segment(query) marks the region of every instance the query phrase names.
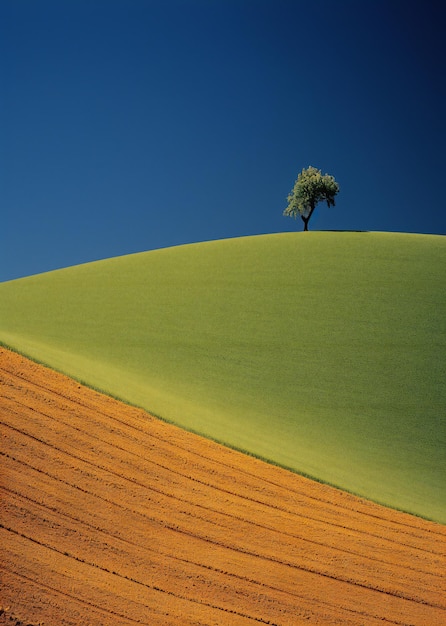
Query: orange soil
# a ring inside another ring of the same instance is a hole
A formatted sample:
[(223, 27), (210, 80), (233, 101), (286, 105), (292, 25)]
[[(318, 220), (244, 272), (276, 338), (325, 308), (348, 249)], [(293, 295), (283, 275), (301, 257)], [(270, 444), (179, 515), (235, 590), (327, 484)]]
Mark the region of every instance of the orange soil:
[(120, 626), (135, 624), (164, 625), (333, 624), (344, 625), (405, 624), (427, 626), (446, 624), (445, 564), (446, 527), (388, 509), (283, 470), (218, 445), (84, 387), (66, 377), (0, 348), (1, 494), (0, 624)]

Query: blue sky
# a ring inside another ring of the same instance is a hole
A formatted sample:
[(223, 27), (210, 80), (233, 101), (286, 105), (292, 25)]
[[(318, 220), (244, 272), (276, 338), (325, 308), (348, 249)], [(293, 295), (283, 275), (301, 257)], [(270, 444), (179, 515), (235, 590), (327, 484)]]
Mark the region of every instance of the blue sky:
[(444, 96), (444, 21), (440, 2), (402, 0), (3, 0), (0, 7), (1, 98), (0, 175), (0, 281), (112, 256), (198, 241), (302, 229), (302, 222), (281, 215), (299, 170), (311, 164), (335, 176), (341, 188), (335, 209), (319, 205), (310, 223), (310, 230), (343, 229), (446, 233), (446, 214), (442, 190), (445, 169)]

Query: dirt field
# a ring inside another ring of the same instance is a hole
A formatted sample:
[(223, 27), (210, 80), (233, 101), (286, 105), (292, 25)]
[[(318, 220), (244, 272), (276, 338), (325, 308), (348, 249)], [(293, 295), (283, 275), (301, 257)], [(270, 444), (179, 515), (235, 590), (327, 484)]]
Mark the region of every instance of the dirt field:
[(215, 444), (85, 388), (63, 376), (0, 348), (1, 424), (0, 624), (115, 626), (136, 624), (169, 625), (327, 624), (352, 625), (397, 624), (427, 626), (446, 624), (446, 527), (398, 513), (306, 479)]

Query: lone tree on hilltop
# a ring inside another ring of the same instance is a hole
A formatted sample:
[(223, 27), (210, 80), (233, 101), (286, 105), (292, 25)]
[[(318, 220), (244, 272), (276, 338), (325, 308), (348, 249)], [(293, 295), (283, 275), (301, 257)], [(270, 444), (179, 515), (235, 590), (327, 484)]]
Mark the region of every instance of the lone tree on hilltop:
[(297, 218), (298, 213), (304, 222), (304, 231), (308, 231), (308, 223), (312, 215), (317, 204), (322, 201), (326, 201), (329, 207), (335, 205), (335, 197), (339, 190), (339, 186), (333, 176), (327, 174), (322, 175), (320, 170), (311, 166), (299, 173), (292, 192), (287, 196), (288, 205), (283, 214)]

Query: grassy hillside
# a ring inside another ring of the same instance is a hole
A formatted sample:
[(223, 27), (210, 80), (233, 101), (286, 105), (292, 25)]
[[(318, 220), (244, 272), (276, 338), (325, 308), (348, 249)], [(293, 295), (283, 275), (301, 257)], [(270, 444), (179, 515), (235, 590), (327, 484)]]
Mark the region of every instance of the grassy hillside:
[(0, 284), (0, 341), (71, 375), (197, 432), (383, 503), (446, 522), (445, 460), (446, 364), (446, 237), (371, 233), (298, 233), (235, 239), (179, 247), (117, 258)]

